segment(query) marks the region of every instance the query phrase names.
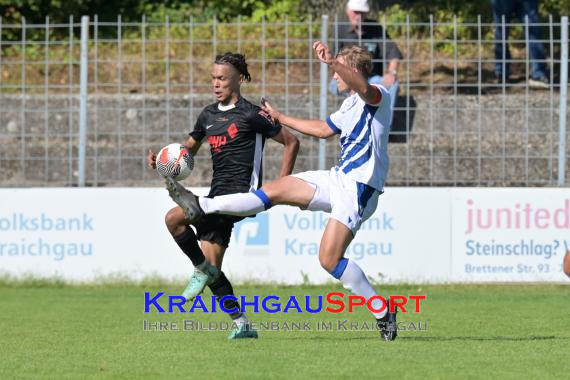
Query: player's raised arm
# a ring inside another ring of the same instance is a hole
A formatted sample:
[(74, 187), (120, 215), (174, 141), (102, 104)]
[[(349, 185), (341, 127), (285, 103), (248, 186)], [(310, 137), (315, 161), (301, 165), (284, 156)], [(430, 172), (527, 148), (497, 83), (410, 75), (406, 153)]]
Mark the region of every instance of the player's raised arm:
[(365, 73), (359, 72), (358, 69), (349, 67), (345, 61), (345, 57), (333, 57), (328, 48), (327, 45), (320, 41), (316, 41), (313, 45), (313, 47), (319, 60), (327, 65), (345, 82), (348, 87), (348, 90), (356, 92), (368, 104), (372, 104), (376, 105), (380, 103), (382, 96), (381, 91), (376, 87), (369, 84), (365, 77)]
[(328, 125), (325, 121), (319, 120), (302, 119), (283, 114), (274, 108), (269, 102), (265, 102), (262, 109), (273, 117), (273, 119), (284, 125), (307, 135), (320, 138), (327, 138), (335, 134), (335, 133)]

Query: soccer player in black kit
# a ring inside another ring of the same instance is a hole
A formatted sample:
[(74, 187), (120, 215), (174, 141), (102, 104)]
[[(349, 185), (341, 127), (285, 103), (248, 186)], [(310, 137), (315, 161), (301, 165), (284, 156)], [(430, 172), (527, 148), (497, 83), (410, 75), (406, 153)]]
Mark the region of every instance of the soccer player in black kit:
[[(266, 138), (271, 138), (284, 145), (284, 154), (280, 172), (280, 176), (291, 174), (299, 147), (299, 140), (276, 122), (258, 106), (241, 97), (240, 87), (243, 82), (251, 79), (244, 56), (240, 54), (226, 53), (216, 56), (211, 75), (214, 93), (217, 102), (206, 107), (201, 113), (185, 145), (190, 152), (195, 155), (204, 139), (209, 143), (213, 165), (213, 175), (209, 197), (228, 194), (254, 191), (261, 187), (263, 146)], [(234, 224), (243, 218), (223, 215), (210, 215), (201, 219), (195, 226), (196, 234), (191, 227), (183, 210), (177, 206), (166, 213), (165, 221), (169, 231), (180, 248), (191, 260), (195, 268), (189, 283), (182, 295), (189, 301), (201, 293), (207, 284), (218, 300), (227, 295), (234, 295), (232, 285), (221, 270), (222, 260), (229, 241)], [(245, 314), (241, 313), (237, 301), (226, 298), (223, 307), (238, 310), (229, 314), (238, 327), (230, 335), (228, 339), (257, 338), (257, 332), (249, 329), (249, 322)], [(148, 157), (149, 166), (154, 168), (156, 164), (156, 155), (150, 150)]]

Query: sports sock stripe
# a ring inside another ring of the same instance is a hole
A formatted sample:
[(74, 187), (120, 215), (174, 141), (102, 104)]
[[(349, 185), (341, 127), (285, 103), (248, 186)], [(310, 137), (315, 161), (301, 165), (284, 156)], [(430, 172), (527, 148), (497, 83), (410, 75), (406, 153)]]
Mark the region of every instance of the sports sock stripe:
[(331, 273), (332, 276), (340, 280), (340, 278), (344, 272), (348, 263), (348, 259), (344, 258), (341, 258)]
[(262, 202), (263, 202), (265, 210), (266, 210), (272, 207), (272, 202), (262, 189), (259, 189), (253, 192)]

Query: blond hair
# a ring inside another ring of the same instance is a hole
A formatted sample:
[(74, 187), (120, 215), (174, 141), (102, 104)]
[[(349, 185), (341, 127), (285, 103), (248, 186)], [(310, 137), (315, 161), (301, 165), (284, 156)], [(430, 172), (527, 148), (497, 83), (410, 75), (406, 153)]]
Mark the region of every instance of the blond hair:
[(372, 63), (372, 57), (368, 50), (358, 46), (354, 45), (352, 46), (343, 47), (337, 54), (336, 57), (343, 57), (347, 66), (357, 69), (361, 74), (367, 78), (371, 75), (373, 66)]

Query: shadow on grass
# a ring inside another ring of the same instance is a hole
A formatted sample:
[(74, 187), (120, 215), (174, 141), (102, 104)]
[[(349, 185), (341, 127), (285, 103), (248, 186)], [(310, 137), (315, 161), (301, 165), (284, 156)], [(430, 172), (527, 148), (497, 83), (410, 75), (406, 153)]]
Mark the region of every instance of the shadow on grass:
[(570, 340), (570, 337), (542, 336), (511, 337), (507, 336), (491, 336), (487, 337), (465, 336), (443, 336), (439, 337), (431, 336), (399, 336), (398, 339), (414, 341), (438, 342), (445, 341), (529, 341), (552, 340)]
[[(503, 336), (480, 337), (470, 336), (443, 336), (439, 337), (431, 336), (404, 336), (398, 335), (397, 340), (434, 342), (457, 341), (490, 341), (494, 342), (499, 341), (530, 341), (553, 340), (570, 340), (570, 337), (542, 336), (515, 337)], [(281, 337), (278, 339), (289, 340), (343, 340), (347, 341), (356, 340), (380, 340), (379, 336), (375, 335), (365, 336), (348, 336), (344, 337), (336, 335), (324, 335), (320, 336), (312, 336), (308, 338), (299, 336), (287, 337)]]
[(348, 336), (344, 337), (336, 335), (323, 335), (321, 336), (315, 336), (307, 337), (301, 336), (285, 337), (281, 337), (278, 339), (287, 340), (301, 340), (305, 341), (310, 340), (324, 340), (322, 341), (331, 340), (341, 341), (362, 340), (378, 340), (380, 339), (378, 335), (362, 336)]

